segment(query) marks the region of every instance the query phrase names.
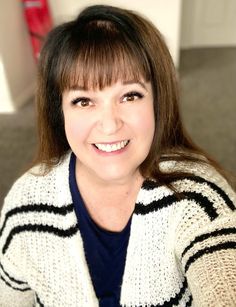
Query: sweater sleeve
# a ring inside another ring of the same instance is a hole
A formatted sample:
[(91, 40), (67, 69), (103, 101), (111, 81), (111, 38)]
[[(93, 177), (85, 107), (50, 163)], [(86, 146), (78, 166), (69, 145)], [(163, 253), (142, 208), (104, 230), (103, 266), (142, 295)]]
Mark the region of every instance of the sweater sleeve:
[(236, 303), (236, 222), (235, 195), (228, 185), (225, 190), (215, 184), (201, 178), (197, 178), (190, 184), (186, 184), (187, 187), (184, 192), (187, 197), (183, 200), (184, 206), (180, 216), (180, 220), (176, 232), (176, 253), (182, 269), (187, 279), (188, 285), (192, 294), (194, 306), (199, 307), (218, 307), (222, 306), (233, 307)]
[(15, 240), (8, 246), (9, 239), (13, 236), (18, 226), (14, 224), (10, 220), (11, 212), (16, 209), (9, 207), (6, 200), (1, 213), (0, 226), (0, 307), (27, 307), (34, 306), (35, 297), (33, 292), (28, 284), (26, 280), (24, 280), (24, 275), (20, 266), (22, 249), (21, 248), (21, 244), (19, 240)]

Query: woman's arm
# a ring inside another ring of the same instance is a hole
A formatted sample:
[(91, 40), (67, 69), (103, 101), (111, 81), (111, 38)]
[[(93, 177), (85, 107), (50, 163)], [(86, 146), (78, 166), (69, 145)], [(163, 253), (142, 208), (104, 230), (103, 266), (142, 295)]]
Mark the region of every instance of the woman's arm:
[[(29, 288), (28, 284), (22, 281), (17, 277), (17, 269), (11, 264), (2, 257), (0, 259), (0, 307), (30, 307), (34, 306), (34, 295), (33, 291)], [(16, 272), (12, 272), (15, 270)]]
[(199, 182), (191, 186), (191, 190), (186, 192), (187, 198), (184, 202), (183, 211), (176, 232), (176, 252), (184, 273), (187, 278), (188, 285), (192, 294), (194, 306), (199, 307), (220, 307), (224, 306), (231, 307), (236, 306), (236, 218), (235, 195), (229, 188), (229, 193), (206, 181)]
[(24, 275), (22, 262), (22, 255), (23, 251), (19, 237), (10, 244), (7, 249), (5, 248), (9, 239), (14, 232), (17, 227), (16, 223), (11, 221), (13, 220), (10, 218), (11, 212), (15, 209), (8, 206), (7, 201), (6, 201), (3, 207), (0, 220), (0, 307), (30, 307), (34, 306), (35, 297), (34, 295), (34, 291), (32, 291), (27, 283), (24, 279)]
[(235, 243), (234, 248), (230, 248), (230, 243), (219, 243), (213, 246), (220, 249), (217, 251), (212, 251), (212, 247), (210, 246), (203, 256), (200, 257), (191, 264), (186, 273), (187, 279), (195, 304), (194, 306), (205, 307), (203, 306), (221, 307), (223, 306), (232, 307), (236, 306), (236, 254)]

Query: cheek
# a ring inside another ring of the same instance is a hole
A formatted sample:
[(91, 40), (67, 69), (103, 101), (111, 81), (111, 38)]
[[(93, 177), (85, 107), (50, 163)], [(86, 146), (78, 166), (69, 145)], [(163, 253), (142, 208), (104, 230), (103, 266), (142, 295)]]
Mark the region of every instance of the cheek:
[(137, 110), (137, 113), (130, 117), (134, 127), (140, 134), (144, 134), (148, 139), (153, 137), (155, 128), (155, 122), (153, 108), (151, 106), (149, 107), (140, 109), (142, 110)]
[(69, 144), (78, 143), (79, 141), (83, 141), (86, 137), (88, 133), (88, 120), (86, 126), (86, 121), (83, 117), (77, 116), (74, 114), (66, 113), (64, 114), (65, 126), (65, 130), (67, 139), (69, 143)]

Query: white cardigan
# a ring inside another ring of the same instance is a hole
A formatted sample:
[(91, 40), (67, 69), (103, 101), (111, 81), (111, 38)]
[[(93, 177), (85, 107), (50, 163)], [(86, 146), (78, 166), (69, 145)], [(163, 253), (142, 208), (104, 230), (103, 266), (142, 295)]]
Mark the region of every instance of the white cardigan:
[[(121, 306), (133, 307), (138, 306), (213, 306), (236, 306), (236, 195), (222, 177), (212, 167), (195, 164), (175, 162), (163, 162), (162, 166), (165, 170), (176, 168), (186, 169), (196, 174), (196, 177), (174, 181), (175, 187), (185, 195), (186, 199), (176, 199), (172, 191), (164, 186), (158, 186), (154, 181), (146, 181), (138, 196), (132, 219), (130, 236), (123, 279), (121, 287)], [(99, 305), (93, 287), (85, 258), (82, 239), (79, 231), (68, 182), (70, 153), (60, 164), (45, 176), (36, 176), (29, 171), (17, 181), (6, 198), (1, 217), (0, 232), (0, 307), (17, 307), (34, 306), (57, 307), (94, 307)]]

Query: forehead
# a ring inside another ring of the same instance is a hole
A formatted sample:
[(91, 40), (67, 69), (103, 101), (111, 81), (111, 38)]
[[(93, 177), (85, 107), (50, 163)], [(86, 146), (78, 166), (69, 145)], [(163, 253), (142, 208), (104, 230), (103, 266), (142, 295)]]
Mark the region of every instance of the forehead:
[(149, 64), (144, 55), (135, 48), (131, 46), (127, 46), (123, 40), (117, 40), (113, 41), (111, 40), (103, 42), (99, 41), (99, 46), (96, 41), (86, 42), (73, 51), (70, 51), (71, 55), (66, 54), (64, 57), (57, 75), (59, 78), (59, 84), (61, 91), (78, 85), (87, 89), (100, 89), (113, 84), (119, 80), (126, 82), (133, 80), (137, 82), (141, 80), (150, 81), (150, 69)]
[(140, 80), (118, 80), (113, 83), (103, 87), (103, 88), (86, 87), (80, 84), (75, 84), (66, 89), (66, 90), (77, 91), (96, 91), (103, 90), (106, 88), (114, 88), (125, 87), (134, 85), (139, 86), (145, 90), (147, 90), (147, 89), (150, 84), (151, 83), (146, 81), (142, 79)]
[(116, 63), (113, 65), (108, 65), (107, 63), (104, 65), (96, 65), (92, 64), (91, 66), (82, 64), (77, 62), (76, 65), (71, 68), (71, 70), (68, 70), (61, 83), (61, 90), (70, 89), (76, 89), (80, 88), (86, 90), (100, 90), (106, 87), (112, 86), (116, 83), (120, 83), (124, 85), (128, 85), (133, 83), (137, 83), (141, 85), (149, 81), (149, 76), (142, 71), (139, 66), (131, 67), (134, 66), (130, 63), (126, 65), (123, 61), (120, 64)]

